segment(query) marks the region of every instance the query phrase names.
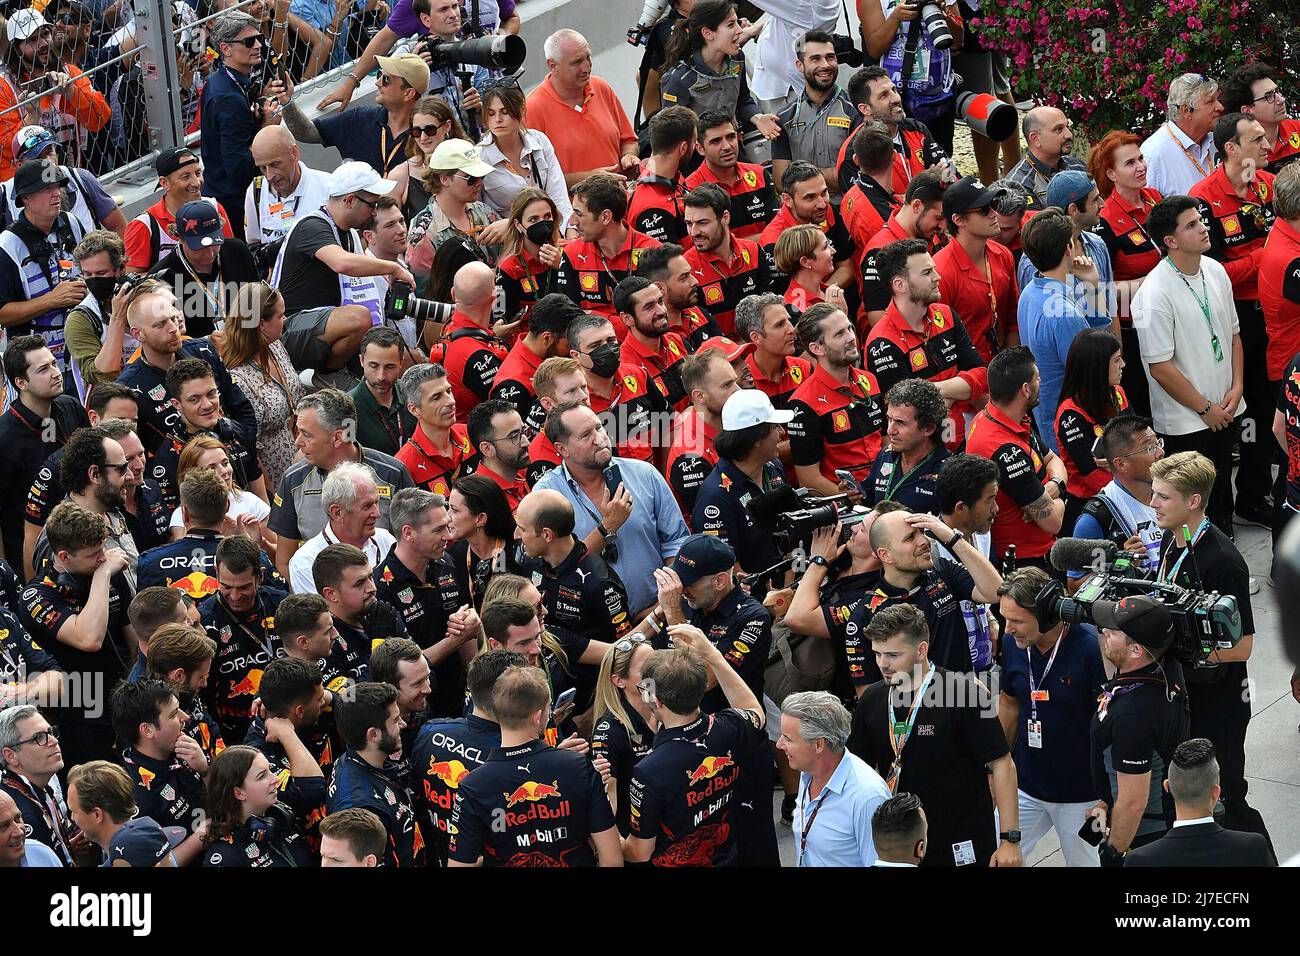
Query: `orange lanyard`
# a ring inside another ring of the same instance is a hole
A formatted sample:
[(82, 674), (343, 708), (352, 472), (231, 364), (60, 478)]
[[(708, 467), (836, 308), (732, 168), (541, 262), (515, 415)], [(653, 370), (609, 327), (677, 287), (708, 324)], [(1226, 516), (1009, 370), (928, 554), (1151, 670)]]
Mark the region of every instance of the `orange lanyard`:
[[(1181, 141), (1177, 136), (1175, 132), (1171, 129), (1171, 136), (1189, 160), (1195, 166), (1202, 177), (1208, 176), (1210, 171), (1205, 169)], [(1171, 125), (1167, 123), (1167, 128)]]
[(988, 256), (986, 250), (984, 265), (984, 272), (989, 288), (988, 292), (991, 311), (991, 318), (990, 331), (991, 343), (995, 352), (1001, 345), (999, 330), (999, 322), (997, 300), (994, 290)]

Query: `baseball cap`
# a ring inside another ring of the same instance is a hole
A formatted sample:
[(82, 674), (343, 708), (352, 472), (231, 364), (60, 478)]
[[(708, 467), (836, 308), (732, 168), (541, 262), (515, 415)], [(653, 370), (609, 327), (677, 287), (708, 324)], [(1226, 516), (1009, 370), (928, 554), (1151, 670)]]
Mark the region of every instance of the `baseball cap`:
[(943, 210), (945, 217), (982, 208), (989, 205), (997, 198), (1005, 193), (1005, 189), (988, 187), (976, 176), (968, 176), (960, 179), (945, 190), (943, 197)]
[(161, 150), (155, 162), (155, 170), (159, 176), (167, 176), (190, 164), (199, 164), (199, 158), (192, 150), (186, 147), (171, 147)]
[(1071, 203), (1080, 204), (1095, 187), (1092, 181), (1085, 172), (1078, 170), (1065, 170), (1055, 175), (1050, 181), (1046, 195), (1047, 206), (1057, 206), (1066, 211)]
[(426, 92), (430, 79), (430, 68), (421, 57), (414, 53), (406, 52), (393, 56), (380, 56), (375, 59), (380, 69), (387, 75), (400, 78), (422, 95)]
[(448, 139), (440, 143), (426, 163), (428, 168), (439, 172), (460, 171), (469, 176), (484, 177), (493, 171), (493, 167), (482, 160), (479, 150), (466, 140), (456, 139)]
[(14, 178), (14, 193), (15, 199), (37, 192), (55, 183), (62, 185), (67, 183), (67, 179), (56, 164), (43, 160), (29, 160), (20, 166)]
[(791, 410), (780, 411), (774, 408), (769, 397), (762, 391), (755, 389), (742, 389), (732, 394), (726, 401), (722, 411), (722, 428), (727, 431), (736, 431), (763, 423), (788, 424), (793, 418), (795, 413)]
[(737, 558), (731, 547), (717, 535), (696, 534), (687, 538), (681, 547), (675, 559), (673, 567), (684, 586), (688, 587), (704, 577), (729, 570), (735, 565)]
[(108, 852), (108, 865), (119, 859), (126, 860), (132, 867), (143, 868), (155, 867), (173, 849), (187, 837), (183, 827), (162, 827), (150, 817), (144, 816), (130, 820), (117, 831), (109, 841)]
[(756, 346), (752, 341), (742, 345), (725, 336), (712, 336), (699, 345), (697, 353), (715, 349), (722, 352), (729, 363), (733, 363), (755, 351)]
[(13, 151), (16, 159), (20, 162), (39, 158), (49, 147), (54, 146), (56, 142), (52, 133), (44, 127), (35, 125), (29, 125), (21, 128), (15, 135), (13, 141)]
[(216, 204), (210, 200), (204, 199), (189, 202), (180, 207), (176, 215), (177, 236), (192, 250), (196, 251), (224, 243), (222, 218)]
[(1098, 626), (1124, 632), (1133, 640), (1151, 651), (1161, 651), (1172, 642), (1172, 615), (1160, 602), (1144, 595), (1123, 597), (1120, 601), (1098, 601), (1093, 604), (1092, 617)]
[(348, 161), (339, 165), (330, 177), (329, 196), (333, 198), (341, 197), (360, 192), (365, 192), (375, 195), (386, 195), (396, 186), (395, 182), (385, 179), (369, 164), (361, 161)]
[(7, 37), (10, 42), (17, 42), (29, 39), (34, 35), (49, 25), (40, 13), (32, 9), (22, 9), (13, 14), (7, 22)]

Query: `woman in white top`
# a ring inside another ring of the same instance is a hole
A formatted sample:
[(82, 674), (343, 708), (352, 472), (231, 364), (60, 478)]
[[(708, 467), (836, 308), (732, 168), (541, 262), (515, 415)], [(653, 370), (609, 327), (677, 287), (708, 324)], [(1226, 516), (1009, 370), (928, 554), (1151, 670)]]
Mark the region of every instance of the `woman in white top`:
[(398, 184), (391, 194), (401, 206), (404, 218), (408, 223), (427, 206), (432, 194), (424, 182), (429, 169), (427, 161), (439, 144), (448, 138), (467, 139), (467, 135), (451, 107), (442, 96), (430, 95), (419, 100), (411, 119), (411, 133), (406, 145), (408, 160), (396, 169), (389, 177)]
[[(239, 488), (235, 483), (229, 454), (224, 444), (213, 435), (201, 434), (190, 440), (180, 454), (177, 469), (178, 487), (190, 471), (197, 468), (211, 468), (228, 488), (229, 506), (221, 531), (223, 535), (244, 533), (258, 541), (267, 550), (270, 557), (274, 559), (275, 535), (267, 530), (266, 523), (270, 513), (270, 505), (255, 494)], [(171, 518), (170, 527), (173, 541), (184, 536), (185, 526), (181, 508), (177, 506)]]
[(507, 214), (516, 195), (525, 188), (534, 187), (545, 191), (554, 202), (561, 217), (560, 228), (563, 233), (568, 230), (572, 209), (563, 173), (551, 142), (544, 133), (526, 128), (526, 102), (524, 94), (515, 79), (489, 87), (483, 94), (483, 112), (485, 133), (479, 144), (481, 158), (495, 169), (485, 177), (482, 200), (503, 216)]

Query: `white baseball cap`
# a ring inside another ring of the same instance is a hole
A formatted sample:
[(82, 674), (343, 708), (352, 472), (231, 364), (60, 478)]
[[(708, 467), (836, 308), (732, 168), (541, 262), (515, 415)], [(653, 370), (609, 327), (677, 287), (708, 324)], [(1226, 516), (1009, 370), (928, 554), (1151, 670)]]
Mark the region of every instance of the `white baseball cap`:
[(762, 391), (755, 389), (742, 389), (732, 394), (725, 403), (722, 412), (722, 428), (727, 431), (738, 431), (755, 425), (767, 423), (785, 425), (794, 418), (794, 412), (789, 410), (782, 411), (775, 409), (767, 395)]
[(330, 199), (364, 191), (374, 195), (386, 195), (396, 186), (396, 182), (382, 178), (377, 171), (367, 163), (359, 161), (348, 161), (339, 165), (331, 176), (329, 190)]
[(426, 163), (429, 169), (439, 172), (461, 171), (468, 176), (484, 178), (493, 171), (494, 167), (482, 160), (479, 150), (466, 140), (456, 139), (447, 139), (438, 145)]
[(44, 28), (49, 25), (40, 13), (32, 9), (23, 9), (16, 12), (7, 22), (7, 35), (10, 42), (18, 42), (27, 40)]

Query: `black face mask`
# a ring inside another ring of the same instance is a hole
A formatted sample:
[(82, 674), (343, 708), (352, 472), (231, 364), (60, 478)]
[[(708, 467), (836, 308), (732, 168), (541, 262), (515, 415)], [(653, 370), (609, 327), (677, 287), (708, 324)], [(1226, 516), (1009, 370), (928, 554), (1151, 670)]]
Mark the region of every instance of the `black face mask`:
[(534, 244), (539, 246), (551, 243), (554, 225), (553, 221), (549, 220), (541, 220), (527, 227), (525, 233), (528, 240)]
[(101, 303), (110, 302), (120, 279), (110, 276), (103, 277), (85, 277), (84, 281), (88, 291), (92, 294), (97, 301)]
[(604, 343), (588, 354), (592, 362), (592, 369), (595, 375), (602, 378), (610, 378), (616, 373), (621, 361), (621, 350), (618, 344)]

